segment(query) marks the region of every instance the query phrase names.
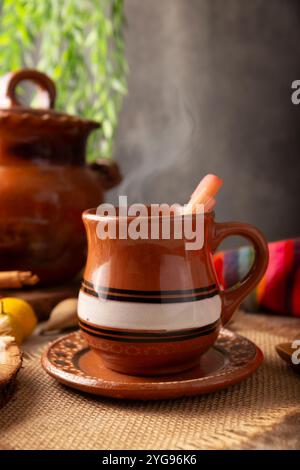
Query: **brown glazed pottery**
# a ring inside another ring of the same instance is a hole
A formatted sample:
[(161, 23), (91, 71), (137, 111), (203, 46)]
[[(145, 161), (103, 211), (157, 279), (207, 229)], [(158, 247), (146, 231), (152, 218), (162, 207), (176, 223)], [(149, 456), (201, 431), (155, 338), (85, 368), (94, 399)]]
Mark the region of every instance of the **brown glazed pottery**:
[(73, 388), (93, 394), (118, 398), (147, 400), (176, 398), (180, 397), (197, 395), (212, 392), (229, 386), (244, 380), (256, 370), (263, 360), (263, 353), (252, 342), (245, 338), (225, 329), (221, 329), (216, 344), (199, 358), (194, 368), (171, 376), (155, 377), (138, 377), (122, 374), (107, 368), (104, 362), (95, 351), (91, 350), (80, 332), (71, 333), (50, 344), (42, 357), (42, 365), (49, 374), (60, 382)]
[[(116, 164), (104, 159), (90, 165), (85, 164), (86, 142), (90, 132), (99, 127), (98, 123), (54, 111), (55, 93), (55, 85), (49, 77), (35, 70), (25, 69), (7, 75), (0, 80), (0, 175), (1, 179), (0, 196), (0, 262), (1, 270), (20, 270), (31, 271), (39, 275), (42, 284), (57, 284), (68, 280), (75, 276), (84, 265), (86, 244), (84, 229), (81, 219), (81, 214), (84, 209), (103, 202), (103, 191), (112, 187), (121, 180)], [(20, 104), (16, 91), (19, 84), (24, 81), (34, 82), (38, 87), (38, 109), (24, 107)]]
[[(291, 343), (283, 343), (276, 345), (276, 350), (278, 354), (286, 363), (290, 365), (292, 369), (300, 374), (300, 363), (294, 363), (293, 360), (293, 356), (296, 352), (296, 348), (293, 348), (293, 342), (289, 342)], [(297, 357), (298, 359), (300, 355), (298, 352)], [(300, 338), (300, 334), (297, 339), (299, 340)], [(300, 346), (298, 346), (298, 351), (300, 348)]]
[[(221, 327), (227, 323), (239, 305), (259, 281), (265, 272), (268, 260), (268, 251), (266, 241), (260, 232), (252, 226), (237, 222), (216, 223), (212, 212), (204, 214), (204, 243), (202, 248), (195, 250), (187, 249), (187, 239), (183, 236), (178, 240), (171, 229), (170, 239), (163, 239), (161, 233), (157, 239), (146, 239), (98, 238), (97, 227), (107, 223), (107, 218), (96, 215), (95, 210), (88, 210), (83, 215), (88, 241), (88, 256), (78, 306), (79, 324), (85, 338), (107, 368), (130, 375), (156, 375), (175, 374), (194, 367), (199, 363), (199, 357), (216, 341)], [(231, 235), (245, 236), (253, 245), (255, 250), (255, 261), (247, 276), (235, 287), (225, 290), (220, 290), (213, 263), (213, 253), (224, 238)], [(129, 224), (132, 220), (132, 216), (124, 220), (118, 215), (115, 219), (119, 230), (122, 223)], [(147, 223), (151, 223), (151, 216), (147, 215)]]

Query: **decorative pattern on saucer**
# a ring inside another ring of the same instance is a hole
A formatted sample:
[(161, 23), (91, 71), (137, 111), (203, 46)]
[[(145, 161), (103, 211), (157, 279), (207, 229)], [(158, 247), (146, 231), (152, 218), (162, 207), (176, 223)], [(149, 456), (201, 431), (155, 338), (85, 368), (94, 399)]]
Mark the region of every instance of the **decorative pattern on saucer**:
[(49, 345), (42, 358), (42, 365), (47, 372), (59, 381), (74, 388), (94, 394), (119, 398), (136, 399), (152, 399), (171, 398), (194, 395), (211, 392), (234, 384), (244, 379), (254, 372), (260, 364), (263, 358), (262, 352), (251, 341), (228, 330), (222, 329), (215, 345), (200, 358), (197, 366), (189, 371), (160, 377), (141, 377), (125, 375), (108, 369), (97, 354), (89, 348), (81, 332), (75, 332), (57, 340)]

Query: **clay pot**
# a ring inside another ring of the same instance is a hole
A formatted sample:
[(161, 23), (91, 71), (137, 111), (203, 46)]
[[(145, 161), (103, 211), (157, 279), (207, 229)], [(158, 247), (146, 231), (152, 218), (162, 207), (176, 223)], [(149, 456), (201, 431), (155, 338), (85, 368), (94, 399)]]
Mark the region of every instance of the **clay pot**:
[[(102, 159), (90, 165), (85, 162), (85, 152), (87, 139), (91, 131), (99, 127), (98, 123), (75, 116), (59, 113), (53, 110), (56, 92), (54, 82), (44, 74), (34, 70), (24, 69), (7, 75), (0, 80), (0, 175), (1, 179), (0, 196), (0, 270), (30, 270), (39, 275), (42, 284), (56, 284), (65, 282), (73, 278), (84, 265), (86, 245), (81, 213), (84, 209), (103, 203), (103, 192), (119, 183), (121, 178), (117, 165), (108, 160)], [(38, 99), (39, 109), (25, 108), (19, 103), (15, 87), (24, 80), (34, 82), (39, 88)]]
[[(193, 367), (199, 362), (199, 357), (216, 341), (221, 326), (225, 325), (243, 300), (260, 280), (266, 270), (268, 259), (267, 243), (261, 233), (253, 226), (237, 222), (215, 223), (213, 212), (205, 214), (204, 219), (203, 246), (196, 249), (188, 249), (188, 239), (184, 236), (178, 238), (172, 230), (174, 218), (171, 217), (170, 239), (163, 238), (161, 227), (158, 239), (99, 238), (99, 234), (107, 222), (107, 217), (98, 216), (93, 209), (82, 214), (88, 238), (88, 256), (78, 306), (79, 325), (88, 343), (101, 357), (101, 361), (110, 369), (132, 375), (162, 375), (180, 372)], [(250, 271), (238, 287), (222, 290), (215, 273), (212, 254), (224, 238), (237, 235), (245, 237), (253, 244), (255, 251), (255, 260)], [(121, 224), (131, 224), (133, 217), (125, 219), (117, 216), (110, 219), (116, 221), (118, 235)], [(150, 213), (145, 221), (150, 225), (151, 219)], [(158, 223), (163, 223), (160, 216)], [(193, 215), (193, 223), (197, 222)]]

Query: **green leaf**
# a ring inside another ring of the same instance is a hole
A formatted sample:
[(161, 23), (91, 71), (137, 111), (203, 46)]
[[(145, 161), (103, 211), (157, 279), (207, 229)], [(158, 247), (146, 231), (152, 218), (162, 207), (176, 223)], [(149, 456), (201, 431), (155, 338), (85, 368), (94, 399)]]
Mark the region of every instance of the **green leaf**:
[(111, 138), (113, 134), (113, 127), (111, 121), (110, 121), (107, 119), (105, 119), (102, 124), (102, 127), (104, 135), (107, 139), (111, 139)]
[(52, 77), (57, 83), (57, 108), (73, 114), (78, 114), (102, 122), (102, 129), (94, 133), (89, 146), (89, 159), (110, 155), (123, 95), (127, 92), (126, 80), (127, 66), (124, 49), (123, 29), (125, 22), (124, 0), (3, 0), (0, 3), (0, 74), (2, 75), (13, 69), (25, 66), (38, 68)]
[(119, 80), (115, 78), (114, 78), (111, 83), (111, 85), (112, 89), (122, 94), (126, 94), (126, 90), (127, 92), (125, 85)]

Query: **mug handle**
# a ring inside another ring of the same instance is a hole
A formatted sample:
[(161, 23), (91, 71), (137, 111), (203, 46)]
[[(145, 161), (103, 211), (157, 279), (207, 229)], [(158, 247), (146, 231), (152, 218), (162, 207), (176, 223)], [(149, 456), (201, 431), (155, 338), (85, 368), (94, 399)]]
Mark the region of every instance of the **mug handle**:
[(214, 253), (217, 248), (222, 241), (229, 236), (241, 236), (249, 240), (253, 245), (255, 252), (255, 258), (252, 266), (247, 274), (237, 287), (235, 286), (220, 291), (220, 294), (222, 302), (222, 312), (221, 316), (222, 324), (225, 325), (230, 319), (235, 311), (241, 303), (260, 281), (264, 274), (267, 268), (269, 256), (267, 241), (259, 230), (252, 225), (238, 222), (229, 222), (221, 223), (213, 222), (212, 241), (212, 252)]
[(89, 163), (89, 167), (98, 174), (102, 182), (103, 188), (106, 190), (108, 190), (119, 184), (122, 180), (122, 176), (120, 172), (118, 164), (112, 160), (103, 158), (99, 158), (94, 162), (90, 164)]

